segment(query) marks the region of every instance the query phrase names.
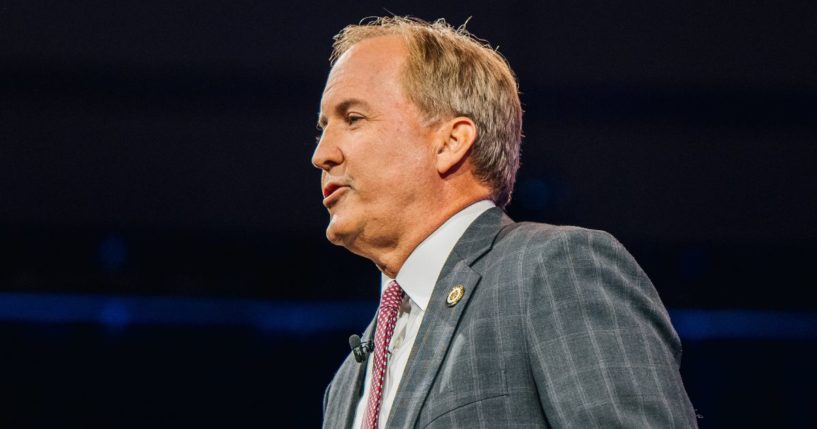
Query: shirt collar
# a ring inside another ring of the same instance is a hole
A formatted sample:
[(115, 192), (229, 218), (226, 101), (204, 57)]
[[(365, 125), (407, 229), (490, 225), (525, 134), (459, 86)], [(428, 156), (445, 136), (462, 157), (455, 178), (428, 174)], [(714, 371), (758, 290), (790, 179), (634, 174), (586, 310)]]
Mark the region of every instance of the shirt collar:
[[(421, 310), (425, 311), (436, 282), (449, 255), (465, 231), (476, 218), (496, 205), (491, 200), (482, 200), (467, 207), (451, 217), (442, 225), (417, 246), (407, 259), (396, 276), (396, 280), (409, 297)], [(392, 279), (381, 273), (381, 293)]]

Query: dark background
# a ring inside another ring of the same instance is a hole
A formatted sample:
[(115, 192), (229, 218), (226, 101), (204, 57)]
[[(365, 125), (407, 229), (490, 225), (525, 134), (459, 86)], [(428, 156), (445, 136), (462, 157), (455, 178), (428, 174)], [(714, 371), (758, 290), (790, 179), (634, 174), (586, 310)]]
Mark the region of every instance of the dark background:
[[(817, 253), (817, 7), (813, 1), (712, 2), (471, 1), (466, 3), (420, 2), (120, 1), (0, 1), (0, 396), (0, 427), (317, 427), (323, 388), (347, 351), (346, 337), (364, 328), (376, 305), (378, 273), (372, 264), (326, 242), (318, 172), (309, 162), (316, 135), (315, 123), (334, 33), (364, 17), (391, 13), (460, 23), (501, 50), (518, 75), (525, 115), (522, 167), (509, 213), (513, 218), (606, 229), (621, 240), (653, 279), (685, 343), (682, 375), (703, 427), (806, 427), (816, 425), (817, 300), (811, 299)], [(351, 311), (321, 311), (326, 305)]]

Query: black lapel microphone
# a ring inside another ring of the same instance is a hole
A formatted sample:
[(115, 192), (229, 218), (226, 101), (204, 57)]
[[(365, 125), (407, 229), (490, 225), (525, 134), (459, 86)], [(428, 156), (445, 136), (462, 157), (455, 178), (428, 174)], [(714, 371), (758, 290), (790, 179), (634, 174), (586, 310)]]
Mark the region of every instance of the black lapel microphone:
[(356, 362), (361, 363), (367, 359), (367, 355), (372, 352), (374, 348), (373, 341), (369, 341), (361, 342), (360, 335), (354, 334), (349, 337), (349, 344), (354, 355)]

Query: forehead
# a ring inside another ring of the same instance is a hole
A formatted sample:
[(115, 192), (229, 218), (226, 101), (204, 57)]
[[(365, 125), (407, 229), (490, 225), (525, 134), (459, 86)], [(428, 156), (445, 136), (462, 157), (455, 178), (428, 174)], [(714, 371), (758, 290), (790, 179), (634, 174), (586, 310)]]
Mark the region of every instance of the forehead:
[(378, 36), (355, 44), (340, 57), (330, 71), (323, 95), (322, 105), (328, 102), (340, 103), (344, 100), (334, 100), (338, 97), (363, 99), (368, 96), (400, 92), (402, 85), (396, 85), (400, 81), (407, 51), (403, 39), (399, 36)]

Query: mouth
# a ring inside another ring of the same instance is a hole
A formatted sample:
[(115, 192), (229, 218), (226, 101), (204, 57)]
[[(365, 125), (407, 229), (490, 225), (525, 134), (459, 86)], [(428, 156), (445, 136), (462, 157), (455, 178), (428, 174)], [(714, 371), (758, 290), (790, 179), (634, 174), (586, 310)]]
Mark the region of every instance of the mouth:
[(328, 197), (330, 195), (338, 189), (340, 188), (340, 185), (339, 185), (335, 183), (328, 183), (323, 189), (323, 194), (324, 198)]
[(334, 199), (333, 197), (339, 195), (341, 190), (348, 187), (348, 186), (330, 182), (325, 185), (323, 189), (324, 205), (330, 204)]

